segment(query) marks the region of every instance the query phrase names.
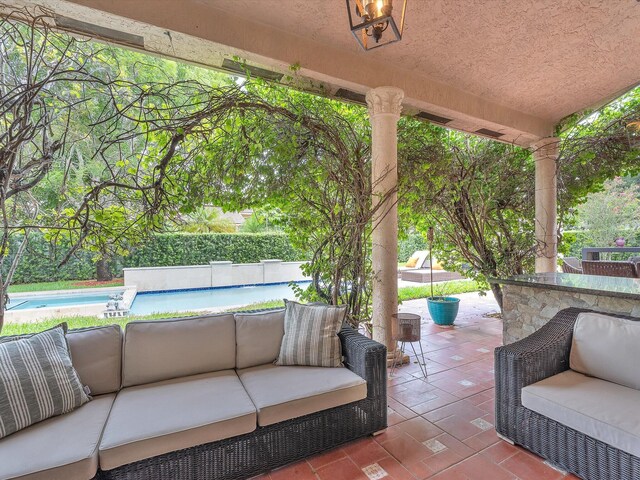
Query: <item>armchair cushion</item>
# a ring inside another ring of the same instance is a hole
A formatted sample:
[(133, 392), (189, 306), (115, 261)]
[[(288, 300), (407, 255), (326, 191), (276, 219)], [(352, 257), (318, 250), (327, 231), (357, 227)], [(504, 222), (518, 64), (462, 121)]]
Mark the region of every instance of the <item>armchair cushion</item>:
[(640, 415), (637, 410), (640, 403), (640, 391), (600, 379), (587, 376), (571, 370), (563, 372), (523, 388), (522, 393), (522, 406), (630, 454), (640, 457)]
[(638, 367), (640, 363), (640, 321), (635, 321), (593, 312), (579, 314), (575, 323), (570, 354), (570, 368), (575, 371), (632, 388), (640, 390), (640, 371)]

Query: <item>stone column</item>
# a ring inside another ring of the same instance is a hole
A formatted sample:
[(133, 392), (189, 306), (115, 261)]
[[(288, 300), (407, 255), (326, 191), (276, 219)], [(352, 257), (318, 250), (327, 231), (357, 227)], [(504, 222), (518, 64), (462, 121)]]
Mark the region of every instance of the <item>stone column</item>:
[(557, 268), (557, 161), (559, 149), (559, 137), (547, 137), (535, 143), (532, 147), (535, 164), (535, 233), (538, 244), (536, 255), (535, 269), (536, 273), (556, 272)]
[(395, 352), (395, 345), (392, 339), (391, 324), (391, 315), (397, 313), (398, 308), (397, 293), (397, 241), (398, 231), (397, 208), (397, 123), (400, 117), (401, 105), (404, 95), (402, 90), (392, 87), (379, 87), (369, 91), (366, 96), (372, 129), (372, 182), (373, 204), (380, 206), (373, 219), (372, 244), (373, 290), (373, 339), (386, 345), (389, 352)]

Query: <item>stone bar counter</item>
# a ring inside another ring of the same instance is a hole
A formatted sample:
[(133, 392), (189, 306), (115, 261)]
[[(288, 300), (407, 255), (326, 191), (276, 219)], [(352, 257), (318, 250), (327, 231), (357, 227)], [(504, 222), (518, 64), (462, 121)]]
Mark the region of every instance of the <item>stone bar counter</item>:
[(586, 308), (605, 313), (616, 313), (640, 317), (640, 279), (561, 273), (540, 273), (542, 274), (519, 275), (503, 279), (490, 279), (490, 283), (497, 283), (503, 285), (503, 338), (505, 345), (521, 339), (537, 330), (545, 324), (560, 310), (570, 307)]

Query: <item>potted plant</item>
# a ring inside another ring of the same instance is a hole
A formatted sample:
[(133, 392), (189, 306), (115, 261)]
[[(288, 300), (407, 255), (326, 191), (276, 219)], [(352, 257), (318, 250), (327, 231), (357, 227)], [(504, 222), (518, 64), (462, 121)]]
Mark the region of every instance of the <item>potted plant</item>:
[(435, 324), (441, 326), (449, 326), (453, 325), (458, 313), (460, 299), (454, 297), (450, 297), (442, 295), (434, 295), (433, 282), (433, 258), (432, 254), (434, 235), (433, 227), (429, 227), (428, 232), (430, 267), (430, 285), (431, 295), (427, 299), (428, 310)]

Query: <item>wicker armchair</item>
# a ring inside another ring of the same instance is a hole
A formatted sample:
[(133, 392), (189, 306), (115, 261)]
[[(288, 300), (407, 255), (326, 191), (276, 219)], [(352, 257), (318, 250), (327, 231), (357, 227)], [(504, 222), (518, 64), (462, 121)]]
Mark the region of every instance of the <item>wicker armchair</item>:
[(339, 334), (345, 359), (345, 366), (367, 381), (367, 395), (365, 399), (271, 425), (259, 427), (251, 433), (158, 456), (126, 465), (107, 471), (99, 471), (94, 480), (236, 480), (245, 479), (302, 459), (364, 436), (370, 435), (387, 427), (386, 364), (386, 346), (365, 337), (349, 327), (344, 327)]
[(592, 261), (582, 260), (583, 273), (593, 275), (617, 277), (638, 278), (638, 274), (636, 264), (628, 261)]
[[(496, 429), (499, 434), (548, 460), (553, 464), (584, 479), (593, 480), (640, 480), (640, 459), (546, 417), (523, 406), (521, 400), (522, 388), (569, 369), (569, 357), (574, 325), (578, 315), (589, 310), (570, 308), (561, 311), (539, 330), (522, 340), (496, 349), (495, 355), (496, 403)], [(624, 318), (640, 320), (636, 318), (614, 315)]]
[(640, 256), (630, 257), (629, 261), (635, 265), (636, 269), (636, 273), (639, 278), (640, 278)]
[(575, 257), (565, 257), (561, 266), (563, 273), (583, 274), (583, 270), (579, 259)]

